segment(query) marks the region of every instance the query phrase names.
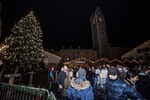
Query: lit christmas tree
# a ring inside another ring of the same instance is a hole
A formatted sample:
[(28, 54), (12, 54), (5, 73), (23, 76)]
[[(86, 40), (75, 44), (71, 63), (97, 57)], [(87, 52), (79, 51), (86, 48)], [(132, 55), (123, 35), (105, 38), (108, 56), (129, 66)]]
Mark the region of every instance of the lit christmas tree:
[(5, 45), (9, 45), (9, 47), (5, 56), (4, 55), (4, 59), (17, 62), (29, 63), (29, 62), (33, 63), (34, 62), (38, 62), (42, 61), (44, 56), (43, 52), (43, 48), (42, 43), (43, 42), (41, 38), (42, 38), (42, 32), (41, 28), (39, 24), (39, 22), (37, 22), (36, 17), (35, 18), (34, 14), (32, 10), (30, 13), (23, 18), (16, 24), (14, 26), (12, 30), (12, 34), (7, 38), (6, 38), (4, 43)]

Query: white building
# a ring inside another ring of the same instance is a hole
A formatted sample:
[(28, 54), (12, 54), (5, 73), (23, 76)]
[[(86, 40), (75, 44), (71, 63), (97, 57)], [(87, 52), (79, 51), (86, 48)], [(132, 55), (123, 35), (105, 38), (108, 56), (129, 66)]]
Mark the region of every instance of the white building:
[(55, 55), (46, 51), (44, 51), (44, 62), (47, 63), (53, 63), (58, 64), (60, 62), (61, 58), (61, 57)]
[(124, 59), (135, 60), (133, 59), (137, 60), (141, 59), (142, 60), (150, 60), (150, 40), (149, 40), (145, 42), (133, 49), (121, 56), (122, 59)]

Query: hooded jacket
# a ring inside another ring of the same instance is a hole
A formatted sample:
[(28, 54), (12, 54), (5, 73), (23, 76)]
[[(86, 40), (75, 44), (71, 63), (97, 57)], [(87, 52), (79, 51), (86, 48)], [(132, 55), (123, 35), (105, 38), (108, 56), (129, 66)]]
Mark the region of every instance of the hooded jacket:
[(84, 78), (79, 77), (77, 78), (73, 78), (70, 82), (69, 88), (68, 86), (66, 93), (67, 93), (67, 95), (68, 99), (73, 100), (94, 100), (94, 94), (93, 96), (92, 86), (91, 86), (89, 81), (88, 81)]

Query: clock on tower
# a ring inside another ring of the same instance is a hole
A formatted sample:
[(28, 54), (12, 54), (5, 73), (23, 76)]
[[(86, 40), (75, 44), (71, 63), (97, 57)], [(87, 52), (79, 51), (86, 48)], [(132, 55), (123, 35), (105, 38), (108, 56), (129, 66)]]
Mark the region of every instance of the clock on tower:
[(100, 17), (98, 17), (98, 21), (101, 22), (102, 22), (102, 18)]

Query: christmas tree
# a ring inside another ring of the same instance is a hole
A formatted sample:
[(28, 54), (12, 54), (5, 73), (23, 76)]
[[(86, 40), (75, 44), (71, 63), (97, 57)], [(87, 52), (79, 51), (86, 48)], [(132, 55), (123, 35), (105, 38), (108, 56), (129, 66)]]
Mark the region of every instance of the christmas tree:
[(41, 38), (42, 38), (42, 32), (41, 28), (39, 24), (39, 22), (37, 22), (36, 17), (34, 15), (33, 11), (32, 11), (23, 18), (16, 24), (14, 26), (11, 32), (12, 32), (10, 36), (9, 37), (5, 39), (4, 44), (9, 46), (9, 47), (5, 56), (4, 55), (4, 59), (17, 62), (22, 62), (27, 63), (31, 62), (31, 63), (35, 62), (39, 62), (43, 60), (44, 55), (43, 52), (43, 48), (42, 44), (43, 42)]

